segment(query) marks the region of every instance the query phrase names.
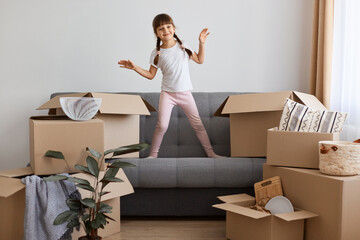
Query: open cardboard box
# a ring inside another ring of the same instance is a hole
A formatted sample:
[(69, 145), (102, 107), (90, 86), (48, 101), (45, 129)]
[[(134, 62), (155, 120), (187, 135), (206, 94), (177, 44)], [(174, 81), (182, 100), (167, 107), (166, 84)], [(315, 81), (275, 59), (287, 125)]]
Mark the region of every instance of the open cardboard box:
[[(102, 201), (107, 204), (113, 207), (111, 214), (106, 214), (117, 221), (111, 221), (106, 225), (104, 229), (99, 229), (98, 234), (99, 236), (106, 237), (114, 234), (120, 232), (120, 197), (126, 195), (130, 194), (134, 192), (133, 188), (122, 169), (120, 169), (116, 177), (121, 179), (125, 182), (117, 183), (109, 183), (104, 189), (104, 191), (110, 191), (110, 193), (102, 196)], [(72, 176), (88, 180), (90, 183), (94, 183), (94, 177), (87, 174), (82, 173), (78, 173), (72, 175)], [(74, 231), (72, 235), (72, 239), (77, 239), (82, 236), (86, 235), (84, 230), (81, 228), (79, 232)], [(80, 192), (83, 198), (90, 197), (90, 192), (79, 188), (79, 192)], [(99, 178), (101, 179), (105, 173), (100, 171)]]
[(340, 138), (340, 133), (331, 133), (307, 132), (279, 131), (277, 127), (275, 128), (267, 129), (267, 158), (266, 162), (270, 165), (294, 167), (309, 168), (319, 169), (319, 151), (318, 142), (327, 140), (332, 141), (338, 141)]
[[(0, 215), (4, 217), (0, 217), (0, 225), (2, 229), (0, 232), (0, 239), (5, 239), (12, 240), (23, 239), (24, 232), (23, 232), (25, 205), (25, 185), (21, 182), (21, 178), (33, 174), (32, 168), (28, 167), (26, 168), (14, 169), (12, 170), (0, 171)], [(120, 197), (134, 192), (133, 188), (131, 184), (122, 169), (119, 169), (119, 173), (115, 176), (125, 181), (120, 183), (109, 183), (104, 189), (107, 191), (111, 191), (111, 194), (103, 195), (103, 201), (113, 207), (112, 212), (109, 216), (116, 220), (116, 222), (110, 221), (110, 223), (106, 225), (104, 229), (99, 230), (99, 234), (104, 237), (120, 232)], [(73, 239), (77, 239), (76, 236), (82, 236), (84, 232), (73, 232)], [(82, 173), (78, 173), (71, 176), (89, 178)], [(81, 194), (85, 194), (86, 190), (80, 189)]]
[(236, 195), (232, 195), (217, 197), (225, 203), (213, 205), (213, 207), (221, 209), (226, 211), (226, 238), (232, 240), (241, 240), (245, 239), (258, 240), (303, 240), (304, 232), (304, 220), (318, 216), (313, 213), (297, 209), (291, 213), (278, 214), (274, 215), (251, 209), (248, 207), (255, 205), (255, 198), (246, 194), (238, 194)]
[[(35, 175), (45, 175), (68, 172), (66, 173), (79, 172), (74, 166), (77, 164), (85, 165), (87, 156), (86, 147), (90, 147), (101, 153), (104, 152), (104, 121), (100, 119), (92, 119), (88, 121), (74, 121), (69, 119), (65, 119), (57, 117), (42, 116), (40, 117), (31, 117), (29, 121), (30, 137), (30, 163)], [(66, 161), (47, 157), (44, 156), (48, 150), (60, 151), (64, 154)], [(104, 164), (101, 164), (103, 170)]]
[[(156, 111), (156, 109), (139, 95), (103, 93), (91, 92), (79, 93), (59, 95), (51, 99), (36, 110), (40, 110), (49, 109), (49, 115), (65, 115), (61, 108), (60, 101), (59, 102), (60, 97), (87, 97), (102, 98), (102, 103), (96, 117), (104, 121), (105, 125), (104, 130), (104, 149), (107, 150), (116, 148), (122, 146), (139, 143), (140, 129), (139, 131), (140, 121), (140, 115), (150, 115), (150, 111)], [(139, 153), (136, 152), (124, 155), (122, 157), (138, 157)]]
[(351, 240), (360, 239), (360, 230), (359, 226), (360, 212), (359, 204), (360, 202), (360, 176), (344, 177), (332, 176), (321, 174), (319, 170), (311, 169), (292, 168), (282, 167), (275, 167), (264, 163), (263, 170), (263, 175), (264, 179), (276, 176), (280, 176), (282, 180), (282, 185), (284, 193), (289, 200), (297, 207), (319, 214), (319, 217), (310, 219), (306, 221), (305, 240)]
[(231, 152), (231, 157), (266, 157), (267, 137), (267, 130), (275, 126), (279, 125), (286, 98), (289, 98), (295, 101), (315, 109), (327, 110), (315, 96), (309, 94), (293, 91), (285, 91), (283, 92), (260, 93), (252, 94), (230, 95), (217, 110), (214, 115), (217, 116), (225, 116), (230, 117), (230, 130)]

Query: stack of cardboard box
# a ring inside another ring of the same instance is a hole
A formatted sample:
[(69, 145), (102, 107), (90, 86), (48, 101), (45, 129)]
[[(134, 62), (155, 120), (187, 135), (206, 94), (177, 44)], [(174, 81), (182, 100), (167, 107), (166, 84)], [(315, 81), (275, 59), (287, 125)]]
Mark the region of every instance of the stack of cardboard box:
[[(279, 124), (282, 111), (286, 97), (315, 109), (327, 109), (313, 95), (297, 92), (279, 92), (230, 96), (218, 110), (215, 115), (230, 115), (231, 149), (232, 156), (249, 157), (267, 156), (267, 161), (263, 168), (263, 178), (267, 179), (276, 176), (281, 176), (284, 196), (288, 198), (296, 208), (304, 209), (319, 216), (314, 218), (307, 212), (302, 219), (307, 219), (305, 223), (305, 231), (296, 232), (290, 230), (290, 235), (286, 237), (287, 232), (284, 227), (274, 221), (270, 223), (270, 215), (267, 220), (262, 220), (261, 213), (255, 213), (249, 209), (245, 210), (239, 206), (249, 206), (249, 201), (253, 203), (255, 199), (239, 195), (220, 197), (226, 204), (214, 206), (227, 211), (227, 238), (233, 240), (240, 239), (303, 239), (301, 232), (303, 232), (306, 240), (352, 240), (359, 239), (360, 233), (356, 220), (360, 218), (360, 210), (356, 205), (360, 200), (360, 177), (337, 177), (324, 175), (319, 172), (319, 155), (318, 142), (325, 140), (339, 140), (339, 133), (284, 132), (275, 129)], [(275, 235), (278, 230), (285, 233), (284, 238)], [(264, 236), (259, 233), (260, 229), (266, 229)], [(290, 219), (297, 219), (296, 215)], [(237, 216), (237, 221), (233, 216)], [(273, 219), (280, 220), (272, 216)]]
[[(263, 168), (263, 175), (264, 179), (275, 176), (280, 176), (282, 180), (284, 195), (297, 207), (316, 213), (319, 217), (306, 220), (305, 237), (306, 240), (352, 240), (359, 239), (360, 233), (360, 229), (357, 225), (357, 221), (360, 217), (360, 211), (357, 206), (360, 201), (360, 177), (356, 176), (350, 177), (338, 177), (321, 174), (319, 170), (319, 152), (318, 141), (331, 140), (335, 141), (339, 140), (340, 133), (325, 133), (295, 132), (277, 131), (273, 128), (268, 130), (267, 135), (267, 162)], [(316, 109), (325, 109), (315, 97), (313, 101), (317, 102), (318, 107), (312, 107)]]
[[(49, 116), (31, 117), (29, 121), (30, 137), (30, 167), (26, 168), (0, 171), (0, 214), (7, 217), (1, 218), (0, 224), (5, 231), (0, 231), (0, 239), (23, 239), (23, 223), (25, 204), (25, 185), (21, 182), (21, 178), (31, 174), (42, 175), (48, 175), (67, 172), (82, 178), (88, 177), (74, 168), (75, 164), (86, 165), (86, 147), (90, 147), (99, 152), (139, 142), (139, 127), (140, 115), (148, 115), (155, 110), (152, 106), (139, 96), (135, 95), (96, 93), (87, 93), (71, 94), (65, 96), (92, 97), (102, 97), (102, 104), (96, 117), (88, 121), (74, 121), (67, 118), (61, 110), (59, 98), (63, 96), (57, 96), (44, 104), (37, 109), (49, 109)], [(104, 237), (120, 231), (120, 197), (129, 194), (135, 191), (121, 168), (117, 176), (125, 182), (108, 184), (105, 189), (111, 193), (104, 196), (103, 200), (113, 207), (112, 217), (117, 222), (111, 222), (99, 233)], [(44, 157), (47, 150), (63, 151), (66, 161)], [(138, 153), (123, 155), (129, 157), (137, 157)], [(86, 190), (78, 189), (82, 194), (86, 194)], [(101, 163), (101, 170), (104, 170), (105, 163)], [(84, 232), (78, 232), (77, 236), (84, 235)]]

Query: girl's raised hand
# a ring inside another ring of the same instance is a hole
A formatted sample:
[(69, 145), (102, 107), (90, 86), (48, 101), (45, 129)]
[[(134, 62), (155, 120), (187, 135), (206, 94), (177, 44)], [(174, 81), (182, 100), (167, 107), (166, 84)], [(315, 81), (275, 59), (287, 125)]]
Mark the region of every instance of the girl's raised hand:
[(135, 67), (134, 63), (129, 60), (121, 60), (117, 63), (119, 64), (121, 68), (134, 69)]
[(210, 33), (209, 31), (208, 33), (208, 28), (204, 28), (201, 32), (199, 36), (199, 40), (201, 44), (204, 44), (206, 40), (206, 39)]

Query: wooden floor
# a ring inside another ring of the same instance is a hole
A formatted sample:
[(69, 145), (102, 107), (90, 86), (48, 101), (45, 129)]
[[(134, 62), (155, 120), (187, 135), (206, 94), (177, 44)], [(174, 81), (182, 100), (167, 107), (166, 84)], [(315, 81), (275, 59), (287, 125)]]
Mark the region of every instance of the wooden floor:
[(121, 218), (121, 233), (104, 238), (104, 240), (206, 240), (226, 240), (225, 235), (225, 219), (219, 218)]

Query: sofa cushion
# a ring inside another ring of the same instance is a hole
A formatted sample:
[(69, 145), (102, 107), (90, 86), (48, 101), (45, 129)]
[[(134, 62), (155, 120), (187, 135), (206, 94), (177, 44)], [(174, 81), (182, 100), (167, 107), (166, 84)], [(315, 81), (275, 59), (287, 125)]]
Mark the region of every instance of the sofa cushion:
[(125, 161), (138, 166), (134, 168), (125, 168), (124, 170), (133, 187), (138, 188), (192, 188), (213, 187), (217, 188), (246, 187), (253, 187), (254, 183), (262, 180), (262, 165), (265, 161), (265, 158), (206, 158), (140, 158), (126, 159)]

